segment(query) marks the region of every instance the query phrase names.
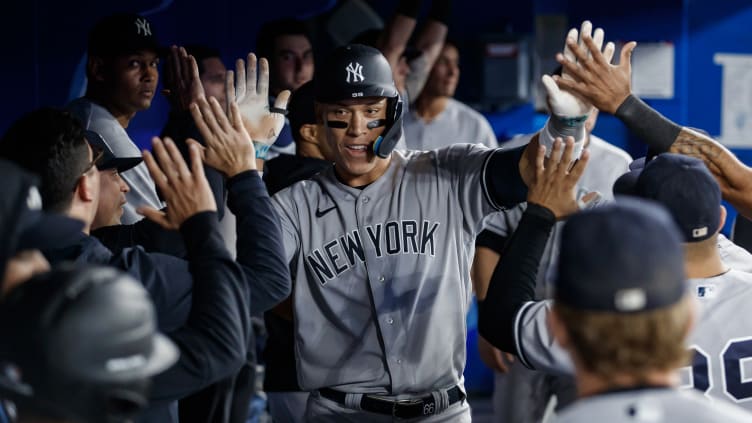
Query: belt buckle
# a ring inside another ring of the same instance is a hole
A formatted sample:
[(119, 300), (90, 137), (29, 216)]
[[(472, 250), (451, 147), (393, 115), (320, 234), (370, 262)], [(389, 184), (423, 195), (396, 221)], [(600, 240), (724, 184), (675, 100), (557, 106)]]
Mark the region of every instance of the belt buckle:
[(400, 406), (406, 406), (418, 404), (423, 402), (422, 400), (404, 399), (402, 400), (395, 400), (393, 401), (392, 410), (392, 416), (395, 417), (402, 418), (402, 416), (398, 415), (398, 410)]

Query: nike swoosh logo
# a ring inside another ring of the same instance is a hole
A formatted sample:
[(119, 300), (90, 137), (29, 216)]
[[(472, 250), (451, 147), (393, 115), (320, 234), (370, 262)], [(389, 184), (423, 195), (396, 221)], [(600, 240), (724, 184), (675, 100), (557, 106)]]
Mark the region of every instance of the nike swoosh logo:
[(335, 209), (336, 209), (336, 205), (322, 211), (317, 208), (315, 214), (317, 218), (321, 218), (322, 217), (331, 211)]

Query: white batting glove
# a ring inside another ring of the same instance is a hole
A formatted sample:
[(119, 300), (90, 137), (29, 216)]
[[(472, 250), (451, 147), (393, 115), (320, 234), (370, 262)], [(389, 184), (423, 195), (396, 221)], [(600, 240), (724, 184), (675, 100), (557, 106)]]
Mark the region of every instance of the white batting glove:
[[(554, 140), (558, 137), (564, 139), (568, 136), (572, 136), (575, 140), (575, 148), (574, 157), (579, 158), (587, 135), (584, 124), (593, 106), (589, 103), (574, 95), (559, 88), (551, 76), (543, 75), (542, 81), (547, 93), (550, 110), (550, 116), (540, 133), (539, 142), (546, 147), (547, 155), (551, 153)], [(581, 49), (586, 49), (582, 40), (583, 35), (591, 36), (592, 28), (591, 22), (583, 21), (579, 35), (576, 28), (572, 28), (567, 35), (567, 39), (577, 41)], [(604, 31), (599, 27), (592, 35), (594, 41), (600, 50), (604, 40)], [(564, 55), (567, 60), (576, 63), (576, 59), (569, 46), (565, 44)], [(564, 70), (561, 78), (572, 79)], [(613, 49), (613, 44), (609, 43), (609, 48)]]
[(257, 158), (264, 160), (270, 147), (277, 139), (285, 122), (286, 107), (290, 96), (290, 90), (282, 91), (276, 98), (274, 107), (269, 108), (269, 68), (268, 61), (264, 58), (259, 59), (259, 73), (257, 79), (257, 62), (255, 54), (249, 52), (246, 63), (241, 59), (236, 60), (236, 72), (228, 71), (226, 82), (226, 94), (228, 105), (233, 102), (237, 103), (244, 125), (254, 143)]

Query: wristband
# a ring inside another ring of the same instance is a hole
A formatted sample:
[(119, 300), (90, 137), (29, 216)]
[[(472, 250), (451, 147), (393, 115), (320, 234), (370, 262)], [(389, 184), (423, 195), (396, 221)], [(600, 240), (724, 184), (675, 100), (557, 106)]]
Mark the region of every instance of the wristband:
[(265, 160), (267, 156), (267, 154), (271, 146), (272, 145), (262, 143), (260, 142), (253, 141), (253, 143), (255, 151), (255, 158)]
[(448, 22), (451, 16), (452, 2), (451, 0), (433, 0), (431, 7), (428, 13), (427, 18), (440, 22), (449, 27)]
[(396, 13), (415, 19), (417, 19), (418, 15), (420, 11), (422, 0), (401, 0), (397, 6)]
[(569, 136), (573, 137), (575, 141), (574, 159), (579, 158), (584, 147), (584, 143), (586, 136), (584, 123), (587, 119), (588, 115), (572, 117), (567, 117), (552, 115), (548, 119), (544, 127), (540, 132), (539, 143), (546, 147), (546, 157), (550, 157), (555, 139), (559, 136), (563, 140)]
[(671, 121), (649, 106), (636, 96), (630, 94), (618, 108), (614, 115), (622, 121), (634, 135), (643, 140), (652, 151), (659, 153), (666, 152), (677, 138), (682, 128), (678, 125)]

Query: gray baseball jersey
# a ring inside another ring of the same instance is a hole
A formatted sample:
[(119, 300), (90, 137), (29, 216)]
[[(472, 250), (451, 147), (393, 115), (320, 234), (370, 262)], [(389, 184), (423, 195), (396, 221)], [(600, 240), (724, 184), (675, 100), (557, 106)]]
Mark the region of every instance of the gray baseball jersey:
[(361, 190), (339, 183), (332, 168), (276, 194), (273, 199), (282, 224), (285, 245), (294, 280), (295, 341), (299, 382), (304, 390), (332, 387), (348, 392), (375, 393), (397, 395), (422, 393), (463, 383), (466, 332), (465, 319), (471, 297), (468, 248), (472, 244), (483, 217), (497, 209), (485, 191), (485, 168), (493, 150), (474, 145), (458, 145), (429, 152), (393, 152), (388, 169), (380, 178)]
[(405, 138), (408, 149), (417, 150), (431, 150), (449, 146), (456, 143), (473, 143), (482, 144), (495, 149), (498, 143), (492, 128), (485, 117), (470, 107), (450, 97), (445, 108), (433, 121), (427, 123), (417, 116), (414, 109), (405, 114), (404, 123)]
[[(743, 312), (752, 302), (752, 274), (734, 270), (730, 270), (724, 274), (710, 278), (688, 280), (689, 288), (697, 297), (699, 304), (699, 315), (688, 345), (693, 354), (692, 365), (681, 369), (679, 373), (684, 388), (695, 388), (710, 398), (733, 402), (752, 412), (752, 356), (752, 315)], [(573, 373), (573, 366), (565, 351), (555, 343), (548, 330), (546, 319), (550, 301), (526, 303), (518, 313), (515, 324), (516, 344), (522, 361), (526, 366), (552, 373)]]
[[(108, 110), (86, 98), (80, 98), (70, 103), (66, 108), (79, 119), (85, 128), (98, 133), (108, 143), (116, 157), (141, 157), (141, 151), (130, 138), (125, 130), (116, 119)], [(136, 208), (140, 206), (149, 206), (160, 209), (163, 205), (156, 192), (155, 185), (144, 162), (122, 173), (121, 176), (131, 189), (126, 195), (127, 202), (124, 207), (124, 212), (121, 220), (121, 224), (131, 224), (143, 219), (141, 215), (136, 212)]]
[(695, 392), (656, 388), (613, 392), (597, 395), (579, 400), (550, 421), (554, 423), (575, 423), (590, 422), (629, 423), (738, 423), (752, 421), (752, 415), (741, 409), (727, 404), (710, 402)]

